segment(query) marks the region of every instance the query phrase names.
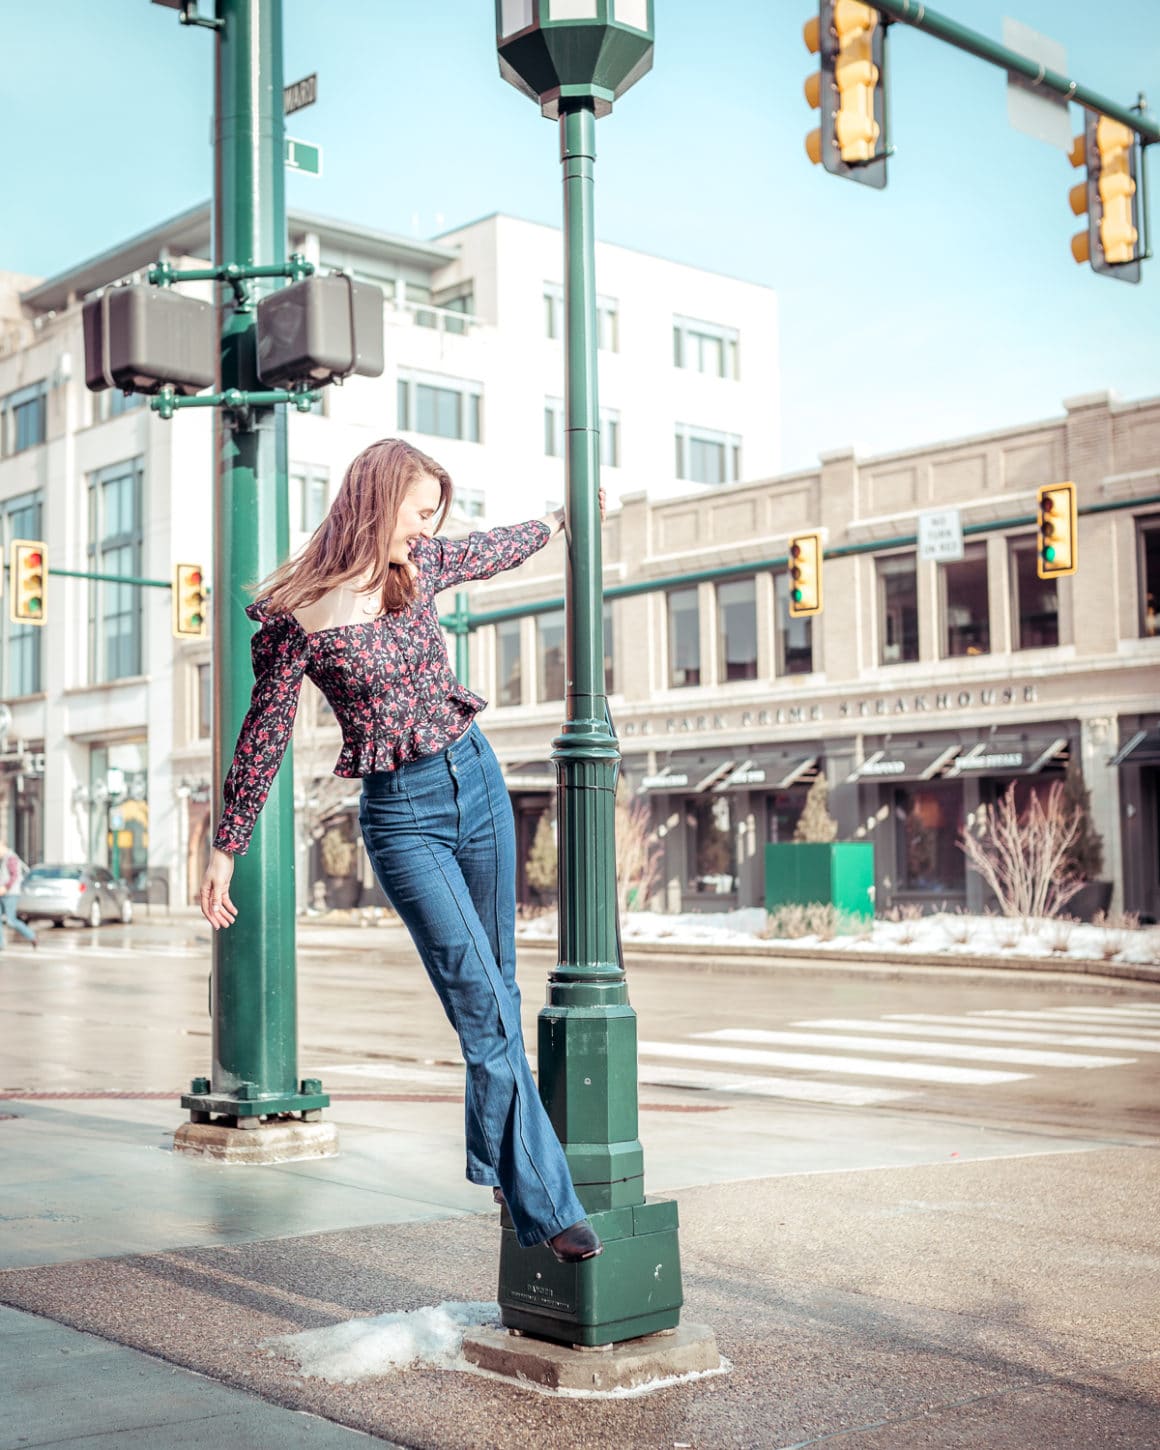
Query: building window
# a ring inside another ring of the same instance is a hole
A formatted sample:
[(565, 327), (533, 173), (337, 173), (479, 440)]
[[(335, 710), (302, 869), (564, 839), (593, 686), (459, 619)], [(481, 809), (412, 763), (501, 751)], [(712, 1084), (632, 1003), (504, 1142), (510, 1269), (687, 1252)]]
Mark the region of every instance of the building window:
[(501, 706), (519, 706), (522, 702), (521, 634), (521, 621), (517, 618), (500, 622), (496, 627), (497, 703)]
[(881, 665), (917, 661), (919, 657), (917, 578), (917, 559), (914, 553), (877, 558), (879, 637), (879, 656)]
[(438, 325), (438, 317), (430, 305), (432, 300), (432, 292), (429, 285), (409, 281), (404, 283), (404, 309), (412, 313), (415, 325), (435, 329)]
[[(551, 457), (563, 457), (565, 452), (565, 416), (563, 399), (546, 398), (544, 406), (544, 431), (545, 455)], [(620, 467), (620, 413), (611, 409), (600, 409), (600, 464), (606, 467)]]
[(618, 304), (616, 300), (605, 297), (597, 297), (597, 343), (600, 350), (619, 352)]
[(1021, 650), (1059, 645), (1059, 614), (1058, 585), (1055, 579), (1039, 579), (1037, 570), (1038, 556), (1036, 541), (1023, 540), (1012, 545), (1010, 555), (1011, 575), (1014, 593), (1013, 614), (1015, 625), (1014, 649)]
[(718, 895), (731, 893), (736, 890), (736, 855), (730, 796), (726, 794), (692, 797), (686, 804), (687, 847), (689, 864), (688, 888), (692, 893)]
[(398, 425), (401, 431), (411, 431), (439, 437), (479, 442), (481, 437), (481, 405), (482, 387), (479, 383), (411, 374), (401, 374), (398, 380)]
[(985, 545), (968, 546), (961, 561), (944, 564), (940, 567), (944, 632), (943, 657), (973, 656), (990, 653), (987, 562)]
[(739, 375), (739, 335), (737, 330), (705, 322), (676, 317), (673, 326), (673, 360), (676, 367), (693, 370), (722, 378), (737, 379)]
[(789, 614), (789, 592), (787, 571), (779, 571), (774, 580), (775, 597), (777, 653), (777, 675), (784, 676), (813, 672), (812, 631), (812, 617), (794, 617)]
[(460, 517), (468, 521), (478, 521), (483, 519), (485, 512), (485, 495), (483, 489), (476, 489), (458, 488), (454, 494), (454, 512)]
[(1160, 637), (1160, 515), (1154, 515), (1140, 520), (1138, 524), (1138, 565), (1140, 613), (1140, 633), (1142, 637), (1153, 638)]
[(544, 702), (564, 699), (565, 669), (565, 618), (563, 609), (539, 615), (536, 620), (538, 667), (538, 701)]
[(680, 479), (708, 485), (719, 485), (738, 481), (741, 470), (741, 440), (737, 436), (712, 432), (684, 425), (678, 425), (675, 433), (676, 455), (676, 476)]
[(126, 394), (116, 387), (92, 394), (93, 423), (106, 421), (143, 408), (148, 400), (143, 394), (135, 393)]
[(667, 596), (668, 613), (669, 667), (669, 683), (671, 687), (699, 686), (701, 679), (699, 608), (697, 586), (670, 591)]
[[(90, 475), (88, 560), (91, 572), (140, 578), (142, 571), (143, 528), (142, 523), (142, 465), (139, 459), (109, 467)], [(95, 682), (106, 682), (142, 673), (142, 605), (140, 585), (93, 580), (90, 585), (90, 678)]]
[(327, 469), (310, 465), (292, 464), (289, 473), (290, 528), (292, 532), (313, 533), (321, 523), (329, 508), (329, 474)]
[(212, 672), (210, 663), (203, 663), (196, 666), (197, 690), (197, 723), (196, 734), (198, 739), (210, 738), (212, 731)]
[(545, 329), (545, 336), (554, 340), (562, 338), (564, 329), (563, 312), (563, 288), (556, 284), (545, 283), (543, 290)]
[(469, 330), (468, 318), (473, 318), (475, 314), (473, 289), (471, 283), (464, 287), (461, 283), (459, 290), (451, 294), (438, 294), (437, 305), (441, 314), (437, 320), (445, 333), (464, 334)]
[(47, 401), (47, 383), (42, 381), (10, 393), (0, 400), (0, 455), (7, 457), (17, 454), (46, 441)]
[(752, 578), (720, 583), (716, 588), (719, 629), (719, 647), (721, 663), (721, 678), (725, 681), (757, 678), (756, 580)]
[[(42, 652), (41, 647), (44, 631), (42, 626), (12, 621), (5, 609), (4, 625), (6, 636), (4, 692), (9, 698), (39, 693), (42, 687), (41, 662)], [(42, 503), (39, 495), (27, 494), (7, 501), (4, 506), (5, 528), (4, 545), (17, 538), (37, 539), (42, 536)]]
[(603, 604), (603, 637), (604, 683), (605, 695), (612, 695), (616, 689), (614, 615), (612, 603), (607, 601)]
[(962, 786), (956, 785), (897, 788), (894, 795), (897, 853), (897, 889), (904, 894), (940, 895), (965, 893), (965, 857), (957, 845), (962, 825)]

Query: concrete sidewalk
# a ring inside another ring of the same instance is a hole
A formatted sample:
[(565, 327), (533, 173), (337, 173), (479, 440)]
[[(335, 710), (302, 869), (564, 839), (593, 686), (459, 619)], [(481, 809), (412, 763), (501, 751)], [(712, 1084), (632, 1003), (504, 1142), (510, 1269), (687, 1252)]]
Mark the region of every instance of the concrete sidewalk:
[(172, 1103), (6, 1103), (3, 1128), (8, 1204), (0, 1286), (0, 1446), (138, 1447), (243, 1446), (249, 1449), (382, 1443), (446, 1450), (792, 1447), (834, 1439), (852, 1450), (909, 1450), (927, 1446), (1027, 1450), (1160, 1444), (1160, 1259), (1156, 1231), (1156, 1147), (934, 1125), (863, 1144), (865, 1116), (818, 1107), (779, 1113), (779, 1137), (844, 1142), (845, 1171), (792, 1172), (803, 1155), (758, 1136), (745, 1181), (727, 1181), (728, 1164), (712, 1156), (712, 1116), (642, 1114), (650, 1188), (678, 1190), (687, 1318), (712, 1325), (731, 1372), (633, 1400), (566, 1400), (463, 1373), (411, 1368), (353, 1386), (303, 1378), (259, 1344), (268, 1336), (447, 1301), (494, 1298), (498, 1235), (495, 1211), (479, 1212), (479, 1191), (457, 1183), (462, 1105), (450, 1102), (376, 1103), (374, 1124), (344, 1103), (342, 1156), (257, 1170), (184, 1160), (166, 1151)]

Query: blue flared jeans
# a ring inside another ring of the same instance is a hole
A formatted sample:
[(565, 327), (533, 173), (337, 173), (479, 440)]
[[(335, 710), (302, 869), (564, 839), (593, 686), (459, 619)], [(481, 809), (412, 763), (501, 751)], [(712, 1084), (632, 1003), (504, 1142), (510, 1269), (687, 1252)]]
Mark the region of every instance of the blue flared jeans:
[(497, 759), (475, 724), (443, 751), (364, 778), (359, 818), (363, 838), (379, 883), (409, 932), (458, 1039), (466, 1067), (467, 1178), (477, 1184), (502, 1186), (519, 1244), (528, 1248), (586, 1217), (573, 1187), (567, 1161), (541, 1101), (524, 1048), (515, 971), (515, 837), (513, 811)]

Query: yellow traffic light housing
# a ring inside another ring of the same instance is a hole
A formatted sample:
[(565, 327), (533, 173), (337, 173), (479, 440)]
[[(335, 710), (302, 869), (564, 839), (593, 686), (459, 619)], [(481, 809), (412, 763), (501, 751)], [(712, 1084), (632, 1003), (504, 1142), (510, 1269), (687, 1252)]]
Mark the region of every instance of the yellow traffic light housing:
[(886, 185), (885, 17), (872, 5), (859, 0), (820, 0), (818, 15), (807, 22), (802, 33), (808, 51), (819, 56), (819, 70), (808, 77), (804, 88), (808, 104), (820, 112), (820, 126), (806, 137), (806, 150), (812, 162), (823, 164), (827, 171), (879, 188)]
[(47, 556), (45, 543), (40, 541), (14, 539), (11, 544), (10, 561), (10, 617), (15, 622), (43, 625), (46, 617), (46, 592)]
[(788, 556), (789, 590), (789, 614), (795, 618), (819, 614), (822, 609), (822, 548), (820, 536), (815, 533), (793, 537), (790, 541)]
[(1042, 486), (1038, 491), (1037, 519), (1038, 528), (1037, 573), (1042, 580), (1076, 573), (1077, 567), (1077, 519), (1076, 486), (1074, 481)]
[(177, 564), (174, 569), (173, 588), (173, 635), (178, 638), (201, 638), (206, 636), (208, 631), (208, 619), (206, 606), (207, 594), (204, 582), (204, 571), (200, 565), (190, 564)]
[(1070, 189), (1069, 203), (1076, 216), (1088, 215), (1087, 229), (1072, 236), (1071, 251), (1077, 263), (1088, 262), (1096, 272), (1130, 282), (1139, 282), (1142, 250), (1138, 244), (1140, 209), (1137, 184), (1138, 150), (1136, 135), (1129, 126), (1103, 115), (1087, 113), (1084, 133), (1076, 137), (1069, 158), (1073, 167), (1086, 167), (1086, 179)]

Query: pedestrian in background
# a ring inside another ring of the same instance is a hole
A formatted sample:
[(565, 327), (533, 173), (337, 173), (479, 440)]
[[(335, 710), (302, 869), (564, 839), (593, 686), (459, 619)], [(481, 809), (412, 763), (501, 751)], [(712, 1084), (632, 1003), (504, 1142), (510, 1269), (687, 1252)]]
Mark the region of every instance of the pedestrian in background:
[(450, 475), (435, 461), (402, 440), (387, 439), (370, 446), (352, 462), (327, 516), (301, 551), (260, 584), (246, 613), (261, 626), (251, 642), (255, 687), (223, 789), (224, 805), (201, 890), (201, 910), (214, 929), (228, 928), (238, 914), (230, 894), (235, 855), (243, 853), (290, 739), (304, 675), (324, 692), (342, 729), (343, 745), (334, 773), (364, 780), (358, 821), (378, 882), (409, 931), (458, 1039), (466, 1065), (467, 1177), (506, 1204), (521, 1246), (545, 1242), (561, 1262), (583, 1260), (603, 1251), (575, 1193), (565, 1156), (544, 1109), (526, 1058), (515, 974), (515, 831), (510, 800), (496, 756), (473, 719), (487, 703), (460, 684), (453, 673), (433, 601), (439, 591), (518, 566), (563, 527), (563, 513), (454, 540), (437, 537), (453, 497)]
[[(0, 923), (15, 930), (35, 947), (39, 945), (36, 933), (17, 914), (22, 885), (29, 869), (24, 861), (13, 851), (7, 842), (0, 841)], [(3, 948), (3, 931), (0, 925), (0, 948)]]

